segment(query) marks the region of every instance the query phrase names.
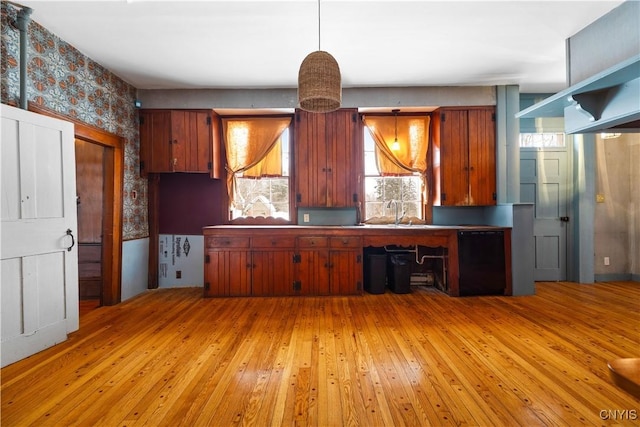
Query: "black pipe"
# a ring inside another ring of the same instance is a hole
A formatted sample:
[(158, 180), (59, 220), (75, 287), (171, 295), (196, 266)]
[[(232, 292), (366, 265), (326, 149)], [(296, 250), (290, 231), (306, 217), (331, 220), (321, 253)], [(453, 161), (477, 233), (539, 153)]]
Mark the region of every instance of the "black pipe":
[(28, 109), (27, 94), (27, 54), (28, 32), (28, 28), (32, 11), (32, 9), (27, 7), (21, 6), (21, 8), (18, 12), (17, 17), (17, 26), (20, 32), (20, 108), (24, 109)]

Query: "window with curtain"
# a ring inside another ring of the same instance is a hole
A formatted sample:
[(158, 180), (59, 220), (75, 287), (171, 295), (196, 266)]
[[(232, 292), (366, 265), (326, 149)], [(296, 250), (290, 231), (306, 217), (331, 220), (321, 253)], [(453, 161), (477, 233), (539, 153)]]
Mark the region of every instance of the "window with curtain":
[(425, 115), (397, 116), (365, 116), (363, 121), (365, 125), (364, 137), (365, 165), (365, 219), (394, 216), (396, 210), (393, 202), (398, 203), (398, 210), (408, 218), (424, 219), (424, 202), (427, 198), (426, 189), (427, 156), (430, 117)]
[(290, 182), (289, 178), (290, 152), (289, 128), (291, 121), (291, 117), (255, 117), (257, 118), (222, 119), (226, 158), (227, 186), (229, 201), (230, 219), (254, 217), (271, 217), (290, 220)]

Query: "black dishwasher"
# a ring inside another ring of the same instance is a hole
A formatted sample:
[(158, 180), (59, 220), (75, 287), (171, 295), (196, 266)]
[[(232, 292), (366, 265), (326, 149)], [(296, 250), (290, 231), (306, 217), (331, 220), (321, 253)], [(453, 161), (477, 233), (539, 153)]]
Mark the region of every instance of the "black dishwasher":
[(506, 284), (504, 231), (494, 230), (467, 230), (458, 232), (459, 285), (459, 296), (484, 295), (504, 295)]

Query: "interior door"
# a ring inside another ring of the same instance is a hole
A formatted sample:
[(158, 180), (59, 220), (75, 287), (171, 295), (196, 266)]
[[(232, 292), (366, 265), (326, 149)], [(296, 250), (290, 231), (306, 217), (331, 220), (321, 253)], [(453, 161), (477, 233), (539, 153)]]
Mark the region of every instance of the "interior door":
[(74, 139), (74, 124), (8, 106), (2, 105), (2, 134), (1, 155), (2, 177), (1, 232), (1, 338), (2, 344), (1, 365), (5, 366), (67, 339), (67, 333), (78, 329), (78, 261), (74, 235), (77, 231)]
[(559, 281), (566, 280), (568, 217), (567, 219), (568, 199), (568, 155), (566, 149), (520, 149), (520, 156), (521, 188), (520, 192), (521, 202), (534, 204), (534, 230), (535, 252), (534, 281)]

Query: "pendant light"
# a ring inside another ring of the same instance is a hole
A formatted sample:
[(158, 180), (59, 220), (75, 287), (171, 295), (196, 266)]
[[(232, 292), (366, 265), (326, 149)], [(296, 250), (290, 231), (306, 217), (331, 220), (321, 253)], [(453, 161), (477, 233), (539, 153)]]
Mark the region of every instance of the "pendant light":
[(310, 53), (303, 61), (300, 67), (298, 77), (298, 97), (299, 107), (306, 111), (317, 113), (323, 113), (333, 111), (340, 108), (342, 91), (340, 70), (337, 62), (333, 56), (327, 52), (321, 50), (320, 41), (320, 0), (318, 0), (318, 51)]
[(400, 110), (399, 109), (395, 109), (391, 111), (394, 113), (395, 119), (395, 137), (394, 141), (391, 146), (391, 150), (394, 151), (399, 151), (400, 149), (400, 144), (398, 140), (397, 133), (398, 135), (397, 115)]

